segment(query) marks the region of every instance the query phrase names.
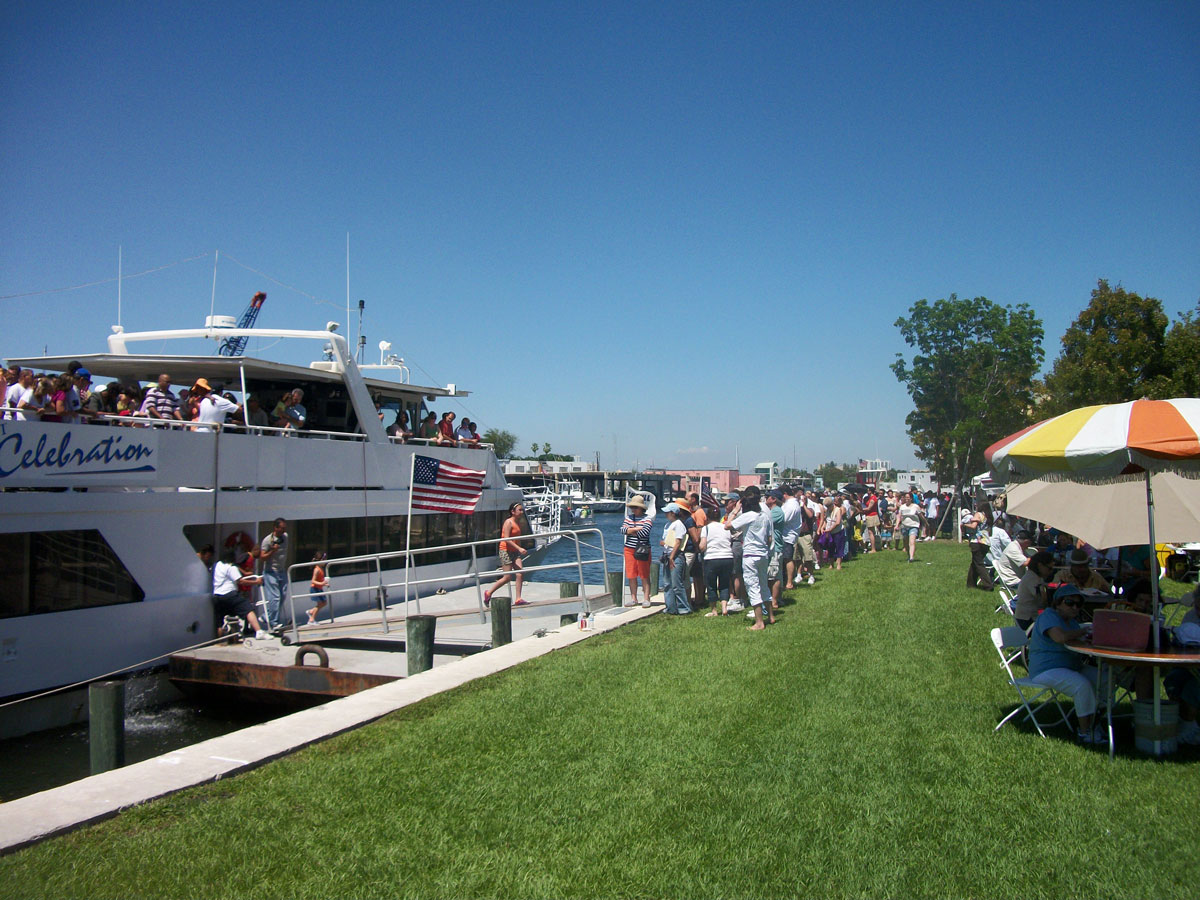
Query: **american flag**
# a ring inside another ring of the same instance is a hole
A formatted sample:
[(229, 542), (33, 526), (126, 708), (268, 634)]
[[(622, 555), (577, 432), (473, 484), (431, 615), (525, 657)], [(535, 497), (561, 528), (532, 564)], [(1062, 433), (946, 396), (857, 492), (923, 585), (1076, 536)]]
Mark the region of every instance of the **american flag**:
[(701, 479), (700, 500), (702, 508), (718, 513), (720, 510), (720, 506), (717, 502), (711, 490), (711, 482), (709, 477), (704, 477)]
[(485, 471), (466, 468), (440, 459), (416, 455), (414, 462), (412, 492), (412, 508), (433, 511), (472, 514), (481, 496)]

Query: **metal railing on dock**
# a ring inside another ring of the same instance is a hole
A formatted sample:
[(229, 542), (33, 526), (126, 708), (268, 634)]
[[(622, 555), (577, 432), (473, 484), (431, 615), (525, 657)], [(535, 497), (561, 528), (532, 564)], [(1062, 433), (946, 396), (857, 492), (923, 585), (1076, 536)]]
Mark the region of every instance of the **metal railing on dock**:
[[(288, 600), (291, 617), (290, 638), (298, 644), (302, 637), (297, 619), (297, 597), (293, 587), (310, 579), (314, 565), (321, 565), (330, 581), (337, 567), (359, 569), (365, 565), (367, 572), (353, 571), (345, 576), (358, 582), (351, 586), (326, 589), (322, 595), (302, 595), (305, 600), (326, 599), (331, 628), (341, 631), (364, 631), (390, 633), (390, 625), (408, 619), (410, 605), (416, 603), (416, 615), (421, 615), (421, 586), (474, 583), (478, 608), (441, 611), (432, 614), (439, 616), (467, 615), (477, 612), (485, 623), (487, 611), (483, 595), (486, 582), (507, 574), (531, 575), (538, 572), (574, 569), (577, 573), (580, 592), (578, 600), (589, 615), (592, 601), (606, 594), (605, 586), (589, 595), (583, 566), (605, 565), (606, 557), (603, 532), (596, 527), (541, 533), (538, 538), (559, 537), (551, 546), (569, 538), (574, 549), (574, 559), (546, 565), (522, 566), (506, 572), (502, 567), (479, 571), (479, 547), (497, 547), (503, 541), (530, 541), (534, 535), (521, 535), (515, 538), (493, 538), (438, 546), (296, 563), (288, 567)], [(335, 601), (338, 596), (358, 595), (365, 591), (373, 592), (380, 615), (379, 625), (366, 626), (361, 622), (336, 624)], [(465, 549), (471, 552), (467, 571), (454, 574), (415, 577), (414, 569), (422, 555)], [(404, 614), (389, 617), (390, 591), (403, 591)], [(581, 536), (598, 537), (600, 546), (581, 540)], [(398, 560), (404, 563), (399, 567), (384, 565)], [(588, 556), (585, 549), (598, 550), (598, 555)]]

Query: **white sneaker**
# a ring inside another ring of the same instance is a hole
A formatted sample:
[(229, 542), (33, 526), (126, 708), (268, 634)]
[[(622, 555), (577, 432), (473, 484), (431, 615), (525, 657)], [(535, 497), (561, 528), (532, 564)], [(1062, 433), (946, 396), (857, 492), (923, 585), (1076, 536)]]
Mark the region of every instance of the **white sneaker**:
[(255, 633), (255, 638), (259, 640), (265, 640), (270, 638), (270, 634), (266, 631), (260, 630)]
[(749, 610), (746, 615), (746, 618), (750, 619), (754, 619), (755, 618), (755, 614), (753, 610)]
[(818, 562), (814, 562), (814, 570), (818, 572), (821, 568), (820, 564)]
[(745, 606), (738, 600), (730, 600), (727, 606), (727, 612), (736, 612), (744, 610)]
[(807, 580), (807, 584), (810, 585), (815, 585), (815, 577), (811, 575), (810, 575)]

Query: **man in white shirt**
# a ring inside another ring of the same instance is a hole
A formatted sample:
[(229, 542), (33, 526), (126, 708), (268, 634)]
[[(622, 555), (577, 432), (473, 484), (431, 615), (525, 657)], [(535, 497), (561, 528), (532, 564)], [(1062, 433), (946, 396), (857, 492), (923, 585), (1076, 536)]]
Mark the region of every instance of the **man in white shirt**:
[(936, 492), (931, 492), (926, 501), (926, 516), (928, 532), (926, 540), (933, 540), (936, 536), (938, 525), (938, 516), (940, 505), (939, 499)]
[(786, 567), (786, 582), (784, 586), (786, 590), (794, 589), (794, 581), (797, 564), (793, 557), (795, 546), (799, 537), (802, 523), (802, 517), (800, 505), (795, 495), (795, 488), (790, 485), (784, 485), (782, 489), (784, 500), (781, 508), (784, 516), (784, 522), (782, 537), (784, 546), (782, 552)]
[(1014, 540), (1008, 544), (996, 562), (996, 568), (1002, 582), (1013, 591), (1017, 589), (1026, 570), (1027, 562), (1027, 550), (1032, 544), (1032, 536), (1028, 530), (1020, 530)]
[(22, 369), (13, 384), (9, 385), (5, 395), (5, 417), (20, 420), (29, 420), (29, 416), (21, 410), (22, 403), (28, 403), (31, 399), (35, 381), (32, 370)]
[[(262, 630), (253, 605), (248, 596), (239, 591), (241, 586), (262, 584), (262, 577), (243, 574), (235, 563), (235, 549), (228, 549), (213, 567), (213, 600), (217, 613), (222, 616), (233, 615), (244, 617), (255, 632), (256, 639), (265, 639), (269, 637), (268, 633)], [(201, 553), (212, 550), (207, 547)]]
[(227, 415), (240, 411), (241, 406), (225, 398), (211, 388), (205, 379), (200, 378), (192, 388), (191, 395), (200, 397), (197, 419), (196, 431), (214, 431), (216, 426), (224, 423)]
[(990, 529), (988, 561), (996, 565), (1007, 546), (1012, 542), (1011, 538), (999, 519), (997, 519)]

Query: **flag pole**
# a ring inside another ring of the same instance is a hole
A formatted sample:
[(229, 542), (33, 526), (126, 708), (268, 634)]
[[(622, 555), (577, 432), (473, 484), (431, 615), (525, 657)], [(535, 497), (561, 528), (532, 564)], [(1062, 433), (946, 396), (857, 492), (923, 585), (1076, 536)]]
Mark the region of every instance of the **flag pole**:
[(411, 543), (413, 492), (415, 473), (415, 459), (416, 455), (415, 448), (410, 457), (410, 479), (408, 503), (408, 513), (406, 519), (406, 541), (405, 564), (405, 588), (404, 597), (406, 609), (404, 614), (408, 615), (409, 589), (409, 574), (411, 562)]

